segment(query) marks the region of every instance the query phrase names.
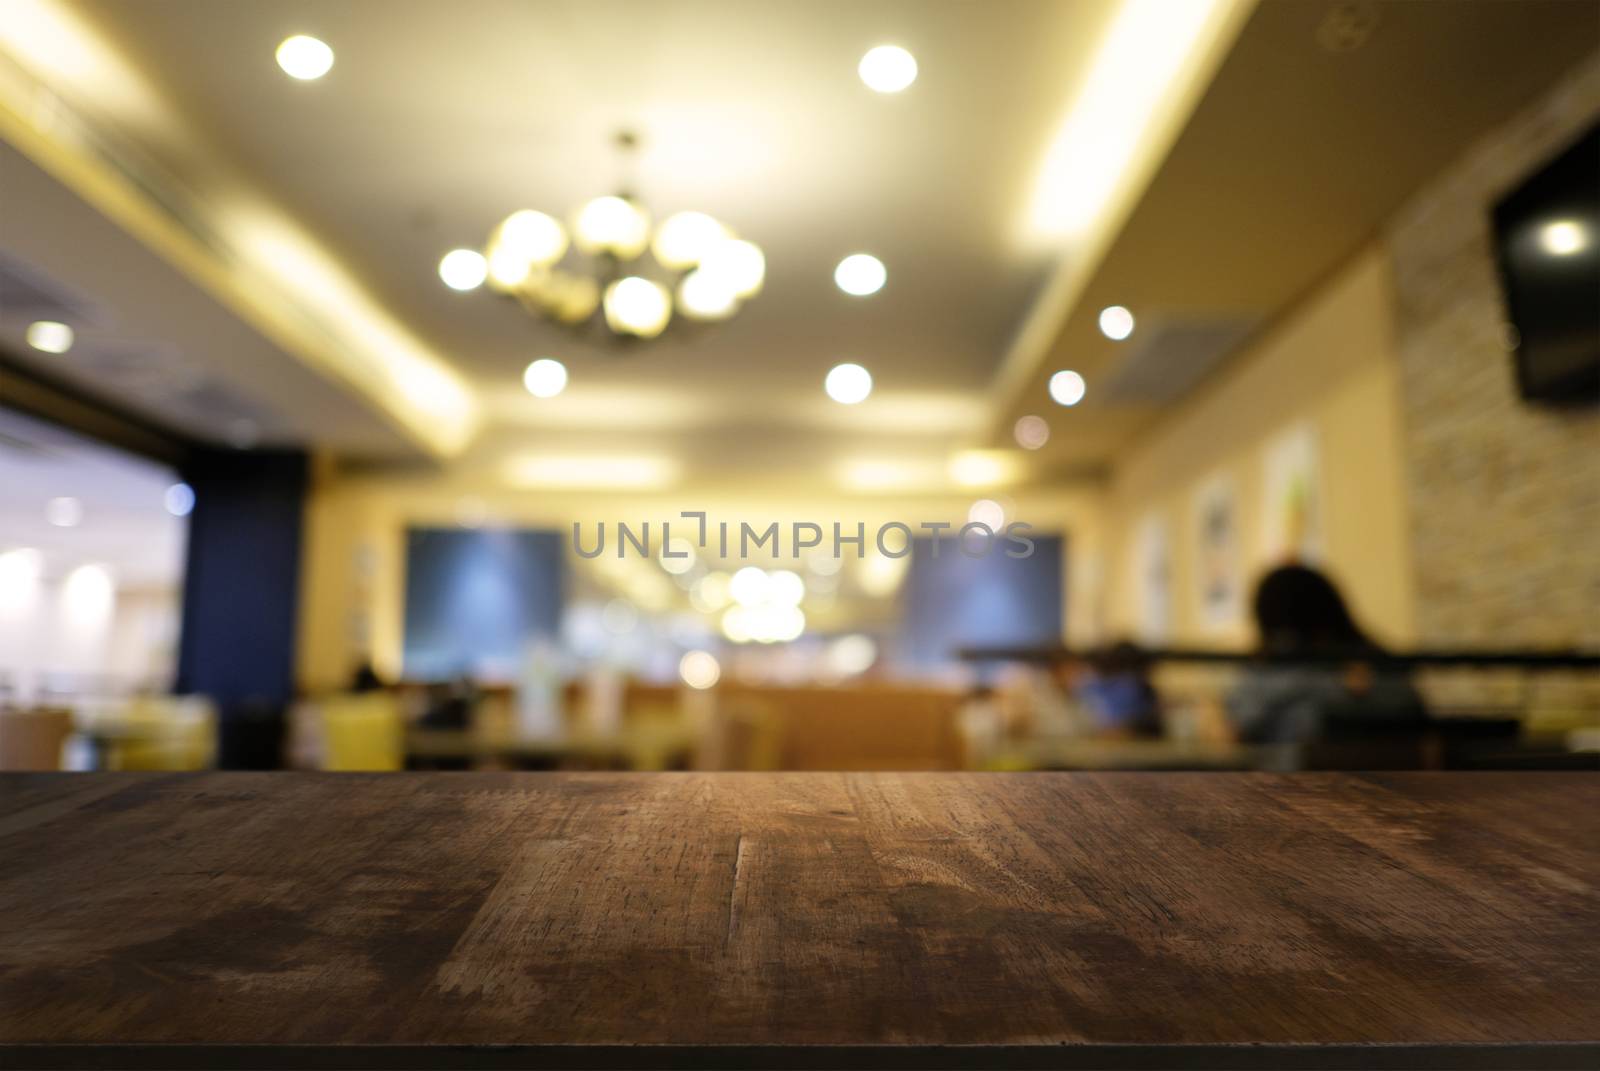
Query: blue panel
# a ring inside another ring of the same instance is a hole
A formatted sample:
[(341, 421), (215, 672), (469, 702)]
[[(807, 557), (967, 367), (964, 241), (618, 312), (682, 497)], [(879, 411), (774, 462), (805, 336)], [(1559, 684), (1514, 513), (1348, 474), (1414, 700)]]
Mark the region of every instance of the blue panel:
[(404, 674), (412, 679), (441, 680), (465, 673), (501, 677), (513, 676), (534, 639), (556, 639), (559, 631), (565, 576), (564, 538), (554, 531), (410, 529), (407, 534), (404, 652)]
[(967, 646), (1035, 645), (1060, 643), (1063, 624), (1063, 537), (1033, 535), (1034, 553), (1028, 558), (1007, 558), (1004, 541), (985, 557), (975, 558), (962, 554), (954, 538), (916, 540), (902, 598), (902, 629), (897, 645), (898, 660), (905, 665), (931, 667), (954, 663), (956, 649)]
[(273, 706), (288, 702), (293, 696), (293, 670), (303, 504), (307, 473), (306, 456), (301, 452), (195, 450), (182, 469), (184, 477), (196, 493), (187, 547), (176, 691), (205, 694), (217, 701), (226, 718), (242, 703), (260, 703)]

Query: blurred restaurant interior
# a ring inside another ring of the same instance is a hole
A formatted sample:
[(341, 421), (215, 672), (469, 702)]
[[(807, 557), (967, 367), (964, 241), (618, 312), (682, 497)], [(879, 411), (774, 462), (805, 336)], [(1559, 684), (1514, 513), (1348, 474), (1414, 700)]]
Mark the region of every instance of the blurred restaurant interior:
[(377, 0), (0, 0), (0, 770), (1600, 769), (1600, 5), (1588, 1), (1392, 3), (1319, 0), (653, 3)]

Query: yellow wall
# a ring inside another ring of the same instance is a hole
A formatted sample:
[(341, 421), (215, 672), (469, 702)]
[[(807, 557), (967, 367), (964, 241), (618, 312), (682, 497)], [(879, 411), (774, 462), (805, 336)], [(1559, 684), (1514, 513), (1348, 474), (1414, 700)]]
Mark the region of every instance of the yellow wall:
[[(1403, 645), (1414, 640), (1414, 612), (1401, 435), (1401, 399), (1388, 259), (1381, 246), (1368, 248), (1281, 319), (1173, 413), (1122, 454), (1112, 476), (1107, 588), (1109, 625), (1116, 632), (1134, 634), (1138, 622), (1133, 539), (1142, 518), (1153, 512), (1166, 518), (1172, 575), (1171, 645), (1244, 646), (1254, 641), (1247, 601), (1254, 581), (1267, 565), (1263, 515), (1264, 451), (1277, 437), (1303, 421), (1313, 430), (1319, 467), (1326, 568), (1341, 585), (1360, 619), (1381, 642)], [(1195, 494), (1202, 483), (1224, 473), (1236, 487), (1245, 578), (1244, 614), (1229, 626), (1205, 627), (1197, 588)]]
[[(675, 520), (683, 509), (705, 510), (712, 524), (719, 520), (763, 526), (771, 521), (864, 522), (870, 532), (885, 521), (963, 523), (972, 500), (982, 495), (866, 499), (843, 496), (787, 496), (771, 489), (706, 491), (687, 488), (667, 493), (588, 493), (511, 491), (441, 469), (412, 475), (342, 474), (331, 465), (320, 465), (307, 502), (296, 677), (302, 690), (315, 691), (342, 686), (360, 661), (368, 657), (385, 677), (399, 677), (403, 634), (405, 530), (409, 527), (455, 525), (463, 496), (480, 500), (493, 523), (569, 531), (575, 520), (585, 524), (585, 539), (592, 539), (596, 521), (658, 522)], [(1031, 523), (1036, 533), (1067, 533), (1065, 612), (1069, 639), (1085, 643), (1096, 638), (1101, 597), (1096, 564), (1104, 553), (1100, 526), (1104, 517), (1103, 492), (1094, 485), (1016, 494), (1011, 518)]]

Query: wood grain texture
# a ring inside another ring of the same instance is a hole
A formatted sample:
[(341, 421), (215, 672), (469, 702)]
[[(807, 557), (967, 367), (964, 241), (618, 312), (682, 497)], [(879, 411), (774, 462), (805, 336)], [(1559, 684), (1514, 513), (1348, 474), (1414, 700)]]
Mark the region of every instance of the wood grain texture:
[(1586, 774), (1325, 775), (955, 774), (362, 774), (193, 774), (0, 776), (0, 1066), (711, 1066), (1417, 1066), (1597, 1066), (1600, 1043), (1600, 777)]

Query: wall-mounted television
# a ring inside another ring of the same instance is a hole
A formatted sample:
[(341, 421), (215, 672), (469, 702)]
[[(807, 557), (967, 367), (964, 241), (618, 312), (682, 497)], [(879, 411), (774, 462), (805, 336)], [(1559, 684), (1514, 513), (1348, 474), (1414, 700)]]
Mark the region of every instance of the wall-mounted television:
[(1509, 313), (1516, 335), (1516, 372), (1522, 396), (1529, 401), (1600, 404), (1600, 123), (1496, 204), (1493, 215), (1498, 257)]

